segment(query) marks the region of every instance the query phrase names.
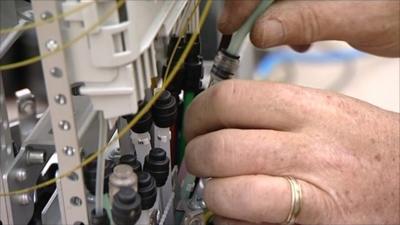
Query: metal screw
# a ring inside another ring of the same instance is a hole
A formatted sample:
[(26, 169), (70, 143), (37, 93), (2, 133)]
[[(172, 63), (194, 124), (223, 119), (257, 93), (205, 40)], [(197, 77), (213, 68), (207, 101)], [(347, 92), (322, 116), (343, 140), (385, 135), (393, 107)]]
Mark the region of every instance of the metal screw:
[(54, 97), (56, 98), (54, 98), (56, 103), (61, 105), (65, 105), (67, 100), (66, 101), (66, 97), (64, 95), (60, 94), (59, 94)]
[(65, 146), (63, 149), (64, 154), (68, 156), (73, 156), (75, 152), (75, 149), (73, 147), (69, 146)]
[(51, 12), (47, 11), (45, 12), (43, 12), (40, 16), (41, 19), (43, 20), (47, 20), (52, 19), (53, 15)]
[(57, 43), (58, 42), (52, 39), (48, 40), (46, 43), (46, 47), (48, 51), (52, 52), (56, 51), (59, 47), (59, 44)]
[(19, 169), (15, 171), (15, 179), (20, 182), (22, 182), (26, 180), (27, 178), (27, 174), (25, 169)]
[(59, 125), (59, 128), (66, 131), (70, 129), (70, 123), (67, 121), (63, 120), (61, 121), (60, 121), (58, 125)]
[(80, 198), (76, 196), (75, 196), (70, 199), (70, 203), (74, 206), (80, 206), (82, 205), (82, 201), (81, 198)]
[(68, 174), (68, 178), (72, 181), (76, 181), (79, 180), (79, 177), (77, 173), (73, 172), (69, 175)]
[(28, 194), (23, 194), (16, 196), (15, 199), (16, 202), (21, 205), (28, 205), (31, 201), (32, 200), (30, 195)]
[(22, 111), (26, 114), (31, 115), (35, 112), (35, 103), (32, 101), (26, 101), (26, 103), (25, 101), (21, 107)]
[(30, 150), (32, 151), (27, 151), (26, 155), (26, 159), (28, 164), (41, 164), (45, 163), (46, 159), (46, 153), (45, 151), (35, 150)]
[(50, 74), (54, 77), (58, 78), (62, 76), (62, 72), (61, 69), (57, 68), (59, 67), (55, 67), (50, 69)]

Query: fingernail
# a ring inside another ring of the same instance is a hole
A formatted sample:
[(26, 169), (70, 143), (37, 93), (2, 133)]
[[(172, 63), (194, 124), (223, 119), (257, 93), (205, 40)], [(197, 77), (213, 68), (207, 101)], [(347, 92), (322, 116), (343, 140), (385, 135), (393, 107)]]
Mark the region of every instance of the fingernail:
[(263, 29), (261, 30), (256, 31), (255, 38), (255, 42), (257, 42), (261, 45), (259, 46), (265, 48), (270, 47), (281, 44), (284, 40), (284, 30), (283, 26), (281, 22), (277, 20), (268, 20), (259, 25), (257, 25), (258, 29)]

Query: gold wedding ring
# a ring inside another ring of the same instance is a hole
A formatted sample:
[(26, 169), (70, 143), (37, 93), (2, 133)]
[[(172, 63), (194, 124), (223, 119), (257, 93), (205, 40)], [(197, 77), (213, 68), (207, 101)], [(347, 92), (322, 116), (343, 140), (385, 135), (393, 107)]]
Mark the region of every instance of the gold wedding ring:
[(284, 222), (281, 224), (286, 225), (291, 225), (295, 224), (297, 216), (298, 216), (301, 210), (302, 193), (300, 185), (296, 179), (290, 176), (288, 176), (284, 178), (286, 178), (290, 185), (291, 193), (291, 203), (290, 210), (288, 216)]

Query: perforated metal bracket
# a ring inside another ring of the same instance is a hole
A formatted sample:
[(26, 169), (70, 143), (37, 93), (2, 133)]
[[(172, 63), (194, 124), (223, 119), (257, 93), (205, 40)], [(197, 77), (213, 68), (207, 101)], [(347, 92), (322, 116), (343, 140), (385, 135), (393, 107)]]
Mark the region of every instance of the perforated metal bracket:
[[(81, 162), (80, 146), (78, 142), (77, 132), (70, 87), (70, 78), (66, 63), (64, 52), (59, 52), (42, 60), (42, 64), (44, 75), (51, 117), (52, 129), (55, 143), (60, 174), (64, 174), (70, 172), (72, 168), (77, 167)], [(62, 224), (88, 224), (89, 220), (86, 203), (86, 197), (82, 170), (77, 168), (68, 178), (60, 179), (60, 186), (64, 192), (59, 196), (59, 200), (62, 218), (61, 217)], [(61, 21), (47, 20), (47, 24), (36, 29), (41, 53), (53, 52), (59, 49), (61, 44), (66, 42), (62, 35), (61, 26)], [(46, 17), (41, 15), (57, 15), (61, 13), (59, 10), (61, 1), (50, 1), (34, 0), (32, 3), (36, 21), (41, 20)]]

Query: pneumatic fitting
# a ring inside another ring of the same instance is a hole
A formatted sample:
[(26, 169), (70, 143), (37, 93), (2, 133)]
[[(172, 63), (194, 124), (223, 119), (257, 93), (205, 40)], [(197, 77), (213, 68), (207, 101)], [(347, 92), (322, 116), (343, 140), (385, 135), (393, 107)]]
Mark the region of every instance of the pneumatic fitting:
[(212, 86), (217, 83), (221, 81), (231, 79), (236, 73), (238, 69), (239, 65), (239, 56), (233, 55), (224, 50), (220, 50), (214, 59), (214, 63), (211, 70), (210, 77), (210, 81), (209, 86)]
[(116, 193), (113, 199), (112, 208), (111, 212), (113, 221), (116, 225), (120, 225), (135, 224), (140, 217), (141, 213), (141, 199), (139, 194), (131, 188), (127, 187), (123, 187)]
[(177, 108), (176, 99), (172, 96), (170, 92), (166, 90), (165, 89), (156, 102), (152, 109), (152, 114), (154, 122), (158, 127), (165, 128), (172, 126), (175, 123), (177, 115)]
[(148, 156), (146, 156), (144, 166), (144, 171), (146, 171), (150, 173), (154, 178), (156, 182), (156, 186), (159, 187), (164, 186), (167, 180), (169, 173), (169, 159), (166, 154), (166, 151), (160, 148), (155, 148), (150, 151), (150, 152)]

